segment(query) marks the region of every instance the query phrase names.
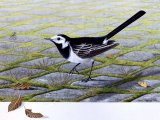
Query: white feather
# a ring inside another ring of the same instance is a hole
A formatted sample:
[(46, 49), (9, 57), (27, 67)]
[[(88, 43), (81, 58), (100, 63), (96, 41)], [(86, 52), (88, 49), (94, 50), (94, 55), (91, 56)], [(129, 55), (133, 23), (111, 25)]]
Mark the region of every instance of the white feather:
[(70, 55), (68, 59), (68, 61), (75, 63), (89, 63), (93, 61), (93, 59), (87, 58), (88, 59), (83, 59), (78, 56), (73, 52), (72, 48), (71, 47)]
[[(58, 44), (62, 44), (62, 49), (66, 48), (69, 44), (68, 40), (67, 42), (66, 39), (64, 37), (58, 36), (57, 35), (50, 38), (54, 41), (54, 42)], [(57, 40), (57, 38), (60, 38), (60, 40)]]
[(103, 44), (107, 44), (108, 42), (108, 40), (106, 38), (103, 42)]
[(62, 49), (66, 48), (69, 44), (69, 42), (65, 41), (67, 42), (62, 43)]

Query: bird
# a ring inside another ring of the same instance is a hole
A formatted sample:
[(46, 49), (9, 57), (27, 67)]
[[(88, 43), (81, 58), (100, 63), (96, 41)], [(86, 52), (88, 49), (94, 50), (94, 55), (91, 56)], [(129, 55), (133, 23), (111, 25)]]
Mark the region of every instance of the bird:
[(88, 79), (84, 80), (86, 82), (90, 79), (91, 79), (90, 75), (91, 75), (92, 68), (94, 64), (94, 60), (91, 58), (99, 54), (115, 47), (120, 44), (113, 40), (107, 40), (105, 36), (99, 37), (87, 37), (73, 38), (66, 36), (68, 35), (60, 34), (59, 34), (55, 36), (50, 38), (47, 38), (45, 39), (49, 40), (55, 44), (62, 56), (70, 62), (75, 63), (77, 63), (70, 72), (71, 74), (73, 71), (77, 71), (76, 68), (78, 65), (83, 64), (92, 63), (91, 70)]
[(83, 82), (87, 82), (90, 80), (92, 80), (91, 75), (92, 70), (94, 65), (94, 61), (93, 57), (111, 49), (114, 48), (120, 44), (114, 40), (108, 40), (112, 37), (130, 24), (145, 14), (145, 11), (142, 10), (138, 12), (129, 19), (116, 28), (108, 34), (103, 36), (93, 37), (79, 37), (73, 38), (68, 36), (64, 34), (58, 34), (50, 38), (43, 38), (50, 41), (55, 44), (61, 55), (68, 61), (72, 63), (76, 63), (76, 65), (71, 69), (70, 74), (74, 72), (74, 71), (78, 72), (75, 68), (81, 64), (87, 64), (92, 63), (88, 78), (81, 81)]

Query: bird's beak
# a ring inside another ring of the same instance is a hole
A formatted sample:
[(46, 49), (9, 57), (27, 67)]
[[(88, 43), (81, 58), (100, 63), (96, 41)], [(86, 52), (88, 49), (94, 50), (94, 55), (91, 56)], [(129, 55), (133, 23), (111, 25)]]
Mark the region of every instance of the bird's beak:
[(51, 41), (53, 39), (49, 38), (43, 38), (46, 40), (50, 40)]

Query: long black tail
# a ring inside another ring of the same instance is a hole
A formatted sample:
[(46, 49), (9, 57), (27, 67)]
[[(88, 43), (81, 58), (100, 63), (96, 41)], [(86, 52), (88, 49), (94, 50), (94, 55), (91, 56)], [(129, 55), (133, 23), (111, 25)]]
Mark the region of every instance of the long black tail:
[(108, 34), (106, 36), (107, 39), (109, 39), (115, 35), (129, 25), (141, 17), (146, 13), (146, 12), (142, 10), (138, 12), (126, 21), (112, 31)]

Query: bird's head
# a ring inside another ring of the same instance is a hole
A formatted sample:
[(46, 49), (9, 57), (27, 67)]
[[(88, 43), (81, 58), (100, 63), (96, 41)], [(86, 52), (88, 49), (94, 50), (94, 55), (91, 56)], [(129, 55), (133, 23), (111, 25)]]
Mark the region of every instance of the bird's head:
[(43, 39), (49, 40), (54, 43), (57, 44), (62, 44), (62, 48), (64, 48), (68, 46), (69, 44), (68, 40), (69, 38), (69, 37), (63, 34), (59, 34), (57, 35), (56, 35), (50, 38), (45, 38)]

